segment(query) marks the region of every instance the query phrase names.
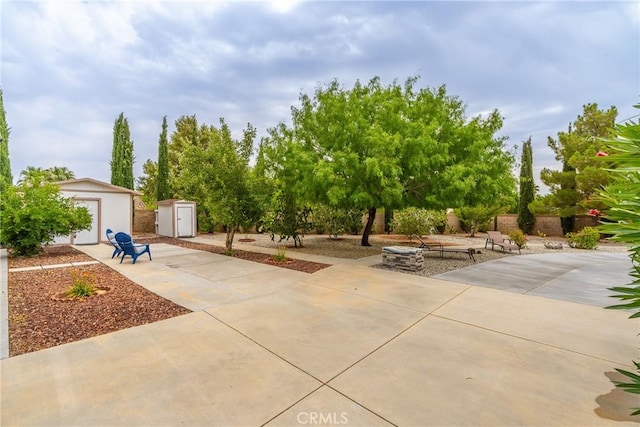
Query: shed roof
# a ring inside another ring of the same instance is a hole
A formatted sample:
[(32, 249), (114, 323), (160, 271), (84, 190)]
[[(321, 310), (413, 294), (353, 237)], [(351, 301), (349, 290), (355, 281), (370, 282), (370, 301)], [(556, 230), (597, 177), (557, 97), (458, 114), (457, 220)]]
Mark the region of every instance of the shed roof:
[(92, 184), (96, 186), (100, 187), (109, 192), (128, 193), (134, 195), (139, 195), (140, 193), (133, 190), (97, 180), (90, 178), (80, 178), (76, 179), (55, 182), (61, 189), (76, 190), (84, 184)]

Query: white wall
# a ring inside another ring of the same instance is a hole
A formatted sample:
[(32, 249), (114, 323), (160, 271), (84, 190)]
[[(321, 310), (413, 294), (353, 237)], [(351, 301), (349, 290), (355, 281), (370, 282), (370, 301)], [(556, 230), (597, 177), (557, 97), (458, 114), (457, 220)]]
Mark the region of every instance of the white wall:
[[(105, 229), (110, 228), (115, 232), (122, 231), (131, 235), (133, 218), (132, 216), (133, 208), (133, 200), (132, 193), (126, 191), (118, 191), (117, 188), (108, 184), (104, 185), (92, 181), (86, 182), (79, 181), (60, 185), (60, 194), (64, 197), (72, 198), (80, 200), (87, 199), (96, 199), (100, 200), (100, 209), (97, 223), (99, 240), (106, 241)], [(74, 243), (69, 236), (61, 236), (56, 239), (55, 243)]]
[(174, 237), (174, 204), (158, 204), (157, 211), (158, 209), (158, 234), (162, 236)]

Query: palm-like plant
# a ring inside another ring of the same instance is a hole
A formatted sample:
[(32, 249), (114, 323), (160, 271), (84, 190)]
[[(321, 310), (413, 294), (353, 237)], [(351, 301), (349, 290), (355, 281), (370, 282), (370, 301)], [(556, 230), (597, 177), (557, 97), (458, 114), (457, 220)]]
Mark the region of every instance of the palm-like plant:
[[(632, 310), (631, 318), (640, 318), (640, 122), (630, 121), (615, 127), (616, 135), (613, 139), (607, 140), (609, 152), (600, 152), (596, 155), (611, 165), (612, 172), (622, 178), (615, 183), (609, 185), (600, 193), (600, 199), (609, 207), (604, 217), (607, 222), (603, 223), (599, 228), (603, 233), (612, 234), (612, 240), (628, 243), (630, 247), (630, 253), (633, 263), (633, 273), (634, 281), (626, 286), (609, 288), (616, 293), (613, 297), (619, 299), (622, 303), (608, 307), (614, 309), (623, 309)], [(633, 361), (637, 373), (619, 369), (615, 369), (630, 379), (630, 382), (617, 382), (616, 386), (630, 393), (640, 394), (640, 363)], [(640, 415), (640, 408), (636, 408), (632, 415)]]
[(60, 167), (56, 166), (46, 169), (39, 167), (29, 166), (20, 172), (20, 178), (17, 184), (32, 184), (36, 182), (53, 182), (69, 180), (75, 178), (75, 174), (66, 167)]
[(61, 181), (70, 180), (75, 178), (74, 172), (70, 170), (66, 167), (61, 167), (55, 166), (47, 169), (51, 181)]

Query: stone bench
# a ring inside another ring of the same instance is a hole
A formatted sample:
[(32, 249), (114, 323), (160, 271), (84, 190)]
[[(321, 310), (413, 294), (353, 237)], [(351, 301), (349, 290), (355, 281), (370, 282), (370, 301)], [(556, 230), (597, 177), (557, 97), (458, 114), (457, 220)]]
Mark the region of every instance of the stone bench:
[(407, 271), (420, 271), (424, 269), (424, 261), (422, 249), (413, 247), (390, 246), (388, 247), (383, 247), (382, 252), (383, 265), (397, 269)]

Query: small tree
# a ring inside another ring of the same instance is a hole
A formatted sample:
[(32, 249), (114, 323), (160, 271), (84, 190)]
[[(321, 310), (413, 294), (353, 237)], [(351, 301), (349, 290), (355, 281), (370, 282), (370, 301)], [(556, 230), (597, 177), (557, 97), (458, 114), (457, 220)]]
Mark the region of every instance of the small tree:
[(256, 191), (248, 163), (255, 136), (255, 129), (250, 125), (245, 129), (242, 140), (234, 140), (224, 119), (220, 119), (220, 129), (204, 125), (200, 128), (198, 138), (200, 143), (187, 145), (182, 152), (180, 181), (185, 194), (196, 199), (208, 214), (213, 222), (224, 226), (227, 234), (225, 243), (227, 250), (231, 252), (235, 234), (239, 227), (254, 224), (262, 214), (261, 207), (255, 195)]
[(497, 214), (498, 210), (496, 209), (481, 205), (470, 207), (463, 207), (455, 210), (455, 212), (462, 224), (464, 229), (470, 234), (470, 237), (474, 237), (476, 232), (480, 230), (480, 228), (488, 224), (491, 219)]
[(275, 241), (275, 235), (279, 234), (279, 242), (291, 238), (294, 240), (294, 247), (302, 247), (304, 237), (313, 227), (311, 220), (311, 210), (308, 206), (302, 205), (298, 202), (293, 194), (280, 191), (274, 196), (274, 201), (272, 210), (265, 220), (265, 224), (271, 235), (271, 239)]
[(38, 181), (34, 180), (22, 184), (16, 187), (12, 186), (7, 187), (0, 198), (0, 239), (3, 243), (13, 254), (29, 256), (35, 255), (42, 251), (43, 247), (53, 242), (56, 235), (66, 235), (91, 228), (91, 216), (85, 207), (77, 207), (72, 199), (62, 197), (58, 186), (44, 181), (41, 177)]
[(518, 207), (518, 216), (517, 220), (519, 228), (526, 234), (531, 234), (536, 218), (528, 206), (535, 200), (535, 188), (533, 176), (533, 166), (531, 137), (526, 142), (524, 142), (521, 160), (520, 183), (520, 193)]

